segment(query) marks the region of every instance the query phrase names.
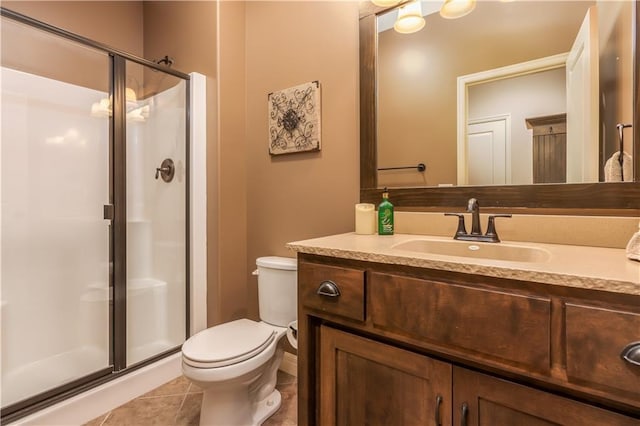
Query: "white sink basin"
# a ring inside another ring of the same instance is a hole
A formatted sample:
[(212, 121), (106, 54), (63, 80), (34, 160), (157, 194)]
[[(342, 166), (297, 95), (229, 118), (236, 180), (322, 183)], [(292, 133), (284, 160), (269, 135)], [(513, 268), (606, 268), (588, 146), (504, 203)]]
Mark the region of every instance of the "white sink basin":
[(545, 262), (549, 260), (551, 255), (547, 250), (540, 248), (521, 245), (517, 245), (501, 243), (489, 243), (448, 240), (444, 241), (440, 240), (416, 239), (396, 244), (391, 248), (395, 249), (420, 253), (481, 259), (489, 259), (503, 261), (533, 263)]

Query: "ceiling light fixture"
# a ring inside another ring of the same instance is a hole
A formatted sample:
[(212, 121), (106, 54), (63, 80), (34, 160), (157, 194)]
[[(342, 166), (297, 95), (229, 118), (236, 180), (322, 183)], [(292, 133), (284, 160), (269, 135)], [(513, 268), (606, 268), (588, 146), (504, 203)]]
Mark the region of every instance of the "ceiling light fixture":
[(425, 21), (422, 14), (422, 10), (420, 1), (414, 1), (401, 6), (398, 10), (398, 16), (394, 25), (394, 28), (398, 33), (407, 34), (413, 33), (421, 30), (425, 25)]
[[(136, 94), (134, 90), (128, 87), (125, 88), (126, 111), (127, 119), (131, 119), (134, 121), (143, 121), (148, 116), (149, 106), (140, 107), (138, 103)], [(101, 99), (97, 102), (92, 104), (91, 109), (91, 115), (95, 117), (108, 117), (112, 115), (112, 97), (110, 96)]]
[(377, 6), (382, 7), (389, 7), (394, 6), (400, 2), (400, 0), (371, 0), (372, 3)]
[(440, 14), (443, 18), (450, 19), (454, 19), (462, 17), (468, 14), (473, 11), (476, 5), (476, 0), (445, 0), (440, 10)]

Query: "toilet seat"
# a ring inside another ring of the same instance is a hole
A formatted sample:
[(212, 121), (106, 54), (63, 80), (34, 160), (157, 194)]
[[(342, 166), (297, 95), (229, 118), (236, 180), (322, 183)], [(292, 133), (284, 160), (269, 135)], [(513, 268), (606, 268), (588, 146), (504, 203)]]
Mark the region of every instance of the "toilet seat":
[(240, 319), (203, 330), (189, 338), (182, 346), (183, 359), (186, 364), (198, 368), (217, 368), (236, 364), (251, 358), (265, 350), (276, 337), (276, 330), (267, 324), (246, 319)]

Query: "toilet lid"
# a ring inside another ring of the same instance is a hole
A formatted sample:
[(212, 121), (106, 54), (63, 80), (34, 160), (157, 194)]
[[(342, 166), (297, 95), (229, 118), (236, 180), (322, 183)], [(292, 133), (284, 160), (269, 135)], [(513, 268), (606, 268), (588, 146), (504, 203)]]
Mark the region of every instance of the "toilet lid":
[(293, 258), (274, 256), (267, 256), (265, 257), (261, 257), (256, 259), (256, 264), (258, 267), (262, 267), (283, 270), (297, 270), (297, 259)]
[(276, 334), (275, 330), (267, 324), (246, 319), (241, 319), (209, 328), (198, 333), (189, 338), (182, 346), (183, 357), (188, 364), (196, 367), (209, 368), (220, 367), (235, 364), (250, 358), (262, 352), (273, 340)]

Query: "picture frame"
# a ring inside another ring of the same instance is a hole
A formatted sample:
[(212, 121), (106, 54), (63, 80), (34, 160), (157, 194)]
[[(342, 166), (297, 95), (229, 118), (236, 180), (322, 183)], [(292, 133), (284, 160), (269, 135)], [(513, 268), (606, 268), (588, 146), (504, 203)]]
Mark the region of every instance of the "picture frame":
[(269, 155), (276, 155), (316, 151), (321, 150), (321, 106), (320, 81), (313, 81), (268, 94), (269, 120)]

